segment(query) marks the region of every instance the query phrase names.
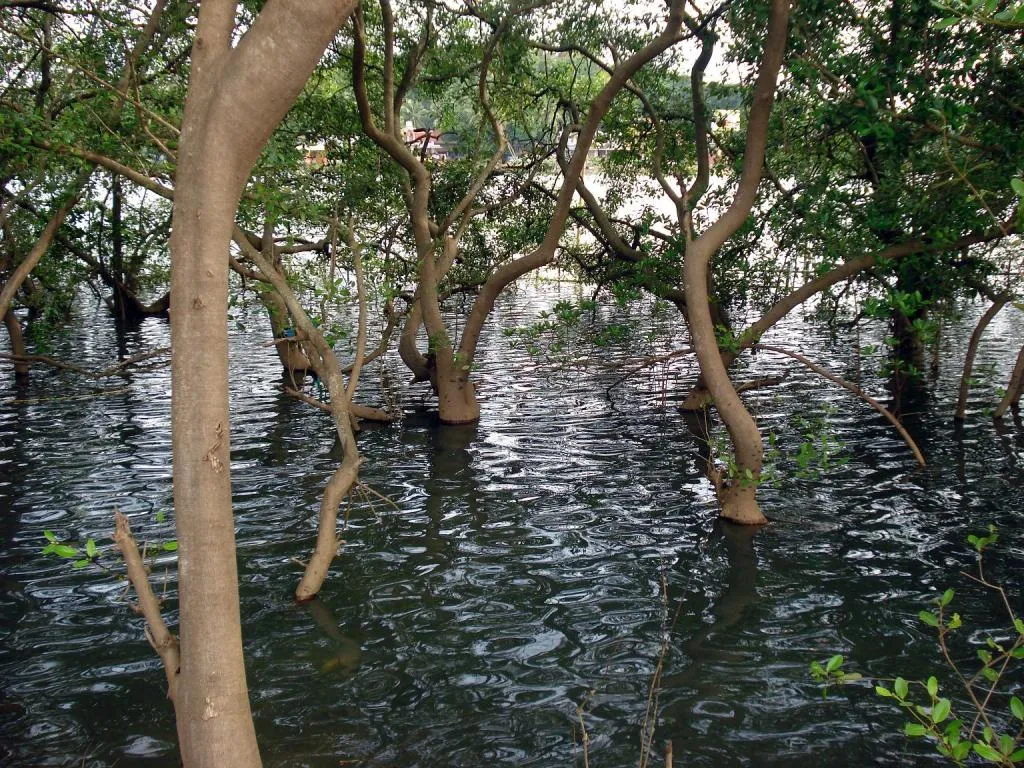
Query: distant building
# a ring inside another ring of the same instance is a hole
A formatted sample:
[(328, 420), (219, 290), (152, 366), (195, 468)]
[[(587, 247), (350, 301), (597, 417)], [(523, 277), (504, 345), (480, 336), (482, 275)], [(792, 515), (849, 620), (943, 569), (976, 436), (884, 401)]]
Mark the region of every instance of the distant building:
[(321, 167), (327, 165), (329, 160), (326, 145), (322, 142), (316, 144), (301, 146), (299, 148), (304, 154), (304, 161), (307, 167)]
[(414, 154), (440, 161), (447, 160), (448, 152), (444, 144), (442, 133), (434, 129), (414, 128), (412, 121), (407, 121), (402, 131), (403, 141)]

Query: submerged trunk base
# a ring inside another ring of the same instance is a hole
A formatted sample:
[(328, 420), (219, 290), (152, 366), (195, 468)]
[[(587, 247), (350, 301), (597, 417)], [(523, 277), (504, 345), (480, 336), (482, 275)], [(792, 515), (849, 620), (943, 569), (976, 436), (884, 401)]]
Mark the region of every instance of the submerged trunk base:
[(761, 510), (756, 497), (756, 484), (736, 484), (721, 488), (717, 493), (720, 506), (720, 517), (734, 523), (746, 525), (763, 525), (769, 522)]
[(438, 377), (436, 381), (436, 386), (438, 397), (439, 416), (441, 423), (449, 425), (470, 424), (478, 422), (480, 418), (480, 408), (475, 395), (475, 387), (467, 378), (457, 377), (450, 379), (445, 379)]

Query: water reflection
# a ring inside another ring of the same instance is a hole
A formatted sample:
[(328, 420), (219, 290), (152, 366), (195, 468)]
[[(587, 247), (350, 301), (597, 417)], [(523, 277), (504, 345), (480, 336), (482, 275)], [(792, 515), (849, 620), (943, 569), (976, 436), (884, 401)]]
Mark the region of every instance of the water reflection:
[[(928, 674), (935, 664), (915, 614), (970, 558), (962, 539), (992, 521), (1005, 531), (997, 572), (1020, 584), (1021, 432), (1008, 418), (1001, 431), (979, 416), (955, 431), (949, 407), (957, 373), (944, 371), (912, 424), (932, 464), (917, 472), (903, 444), (873, 411), (800, 370), (776, 388), (747, 394), (759, 423), (791, 452), (802, 438), (793, 416), (835, 406), (829, 422), (851, 461), (822, 480), (788, 478), (779, 488), (763, 488), (763, 505), (774, 524), (754, 531), (716, 522), (706, 471), (711, 456), (704, 419), (689, 423), (666, 406), (692, 382), (687, 377), (637, 376), (615, 387), (616, 410), (604, 393), (620, 374), (598, 368), (553, 374), (509, 344), (498, 328), (529, 320), (564, 294), (534, 287), (499, 308), (498, 321), (483, 339), (480, 376), (484, 417), (479, 426), (440, 426), (428, 408), (407, 395), (404, 423), (365, 429), (359, 436), (364, 481), (393, 503), (371, 496), (352, 504), (342, 552), (318, 601), (298, 607), (289, 598), (299, 571), (291, 559), (308, 551), (324, 481), (335, 466), (332, 425), (322, 413), (281, 393), (279, 363), (257, 334), (232, 334), (232, 466), (246, 650), (257, 727), (267, 766), (332, 766), (349, 759), (370, 766), (474, 765), (496, 761), (523, 766), (571, 765), (578, 758), (576, 706), (593, 690), (585, 714), (594, 765), (634, 765), (639, 755), (639, 732), (666, 619), (661, 577), (668, 583), (670, 624), (680, 604), (668, 656), (655, 743), (673, 738), (677, 765), (862, 766), (890, 753), (921, 763), (923, 746), (903, 740), (899, 716), (856, 687), (823, 701), (805, 673), (810, 660), (842, 652), (866, 675)], [(157, 662), (116, 580), (40, 556), (42, 532), (106, 541), (112, 505), (127, 506), (145, 539), (170, 539), (173, 520), (157, 521), (155, 511), (170, 511), (168, 371), (133, 373), (130, 391), (115, 397), (15, 405), (0, 410), (0, 742), (11, 766), (174, 764), (174, 730)], [(100, 362), (166, 343), (166, 324), (149, 320), (117, 342), (102, 316), (87, 316), (56, 353)], [(773, 331), (782, 346), (812, 345), (821, 363), (844, 371), (851, 340), (821, 336), (795, 318)], [(28, 384), (29, 398), (88, 392), (87, 385), (43, 375)], [(762, 354), (745, 362), (743, 377), (780, 374), (783, 363)], [(175, 610), (173, 557), (158, 562), (171, 613)], [(978, 353), (1001, 381), (1012, 364), (986, 346)], [(883, 391), (885, 379), (865, 369), (860, 380), (867, 391)], [(655, 319), (666, 338), (682, 336), (670, 316)], [(977, 622), (1001, 621), (979, 600)], [(365, 401), (379, 402), (372, 375)]]

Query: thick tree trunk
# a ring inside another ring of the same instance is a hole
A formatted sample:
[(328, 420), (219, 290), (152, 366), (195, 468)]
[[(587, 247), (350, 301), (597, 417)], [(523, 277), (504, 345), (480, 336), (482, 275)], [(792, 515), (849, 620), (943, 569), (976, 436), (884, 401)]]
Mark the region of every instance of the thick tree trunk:
[(268, 137), (294, 101), (330, 39), (352, 9), (351, 2), (281, 0), (267, 4), (236, 46), (232, 47), (236, 5), (230, 0), (204, 0), (200, 7), (180, 143), (172, 227), (172, 413), (174, 500), (179, 549), (179, 596), (181, 628), (181, 668), (175, 709), (183, 763), (190, 768), (250, 768), (261, 765), (248, 700), (243, 659), (230, 479), (227, 330), (228, 251), (237, 204), (251, 168)]
[(232, 3), (223, 8), (203, 3), (193, 57), (193, 70), (183, 123), (171, 238), (173, 311), (171, 319), (172, 359), (172, 413), (174, 501), (179, 549), (181, 670), (176, 708), (179, 740), (184, 766), (249, 768), (261, 764), (250, 712), (243, 657), (231, 493), (228, 408), (227, 249), (241, 185), (235, 161), (206, 129), (207, 116), (214, 110), (217, 62), (201, 52), (211, 47), (203, 21), (218, 10), (234, 13)]
[(442, 423), (452, 425), (474, 423), (480, 419), (480, 409), (475, 394), (475, 385), (470, 380), (468, 370), (458, 365), (458, 360), (448, 350), (437, 355), (431, 380), (438, 395), (439, 417)]

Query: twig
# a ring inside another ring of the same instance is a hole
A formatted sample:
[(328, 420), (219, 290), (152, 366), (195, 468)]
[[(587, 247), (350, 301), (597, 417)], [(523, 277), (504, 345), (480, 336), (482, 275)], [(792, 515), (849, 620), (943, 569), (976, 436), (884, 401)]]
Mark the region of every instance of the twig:
[(576, 712), (581, 731), (581, 741), (583, 749), (583, 758), (584, 768), (589, 768), (589, 736), (583, 716), (584, 709), (594, 696), (596, 691), (592, 688), (576, 708)]
[(149, 575), (130, 527), (128, 519), (120, 510), (114, 510), (115, 530), (113, 541), (121, 553), (126, 565), (128, 577), (138, 597), (140, 611), (146, 623), (145, 632), (147, 640), (162, 660), (168, 683), (168, 696), (173, 702), (176, 692), (176, 683), (180, 665), (180, 657), (178, 640), (168, 629), (161, 615), (160, 602), (153, 591), (149, 579)]
[(400, 506), (390, 498), (382, 494), (364, 482), (360, 482), (358, 486), (364, 493), (369, 493), (395, 508), (396, 510), (401, 511)]
[(858, 386), (821, 367), (802, 355), (773, 345), (755, 344), (750, 348), (772, 351), (795, 359), (823, 377), (844, 388), (858, 396), (886, 418), (896, 429), (910, 449), (921, 467), (927, 466), (924, 457), (916, 443), (896, 417), (876, 400), (870, 396)]
[(298, 390), (286, 386), (284, 389), (287, 394), (319, 409), (329, 413), (331, 412), (331, 407), (327, 404)]

